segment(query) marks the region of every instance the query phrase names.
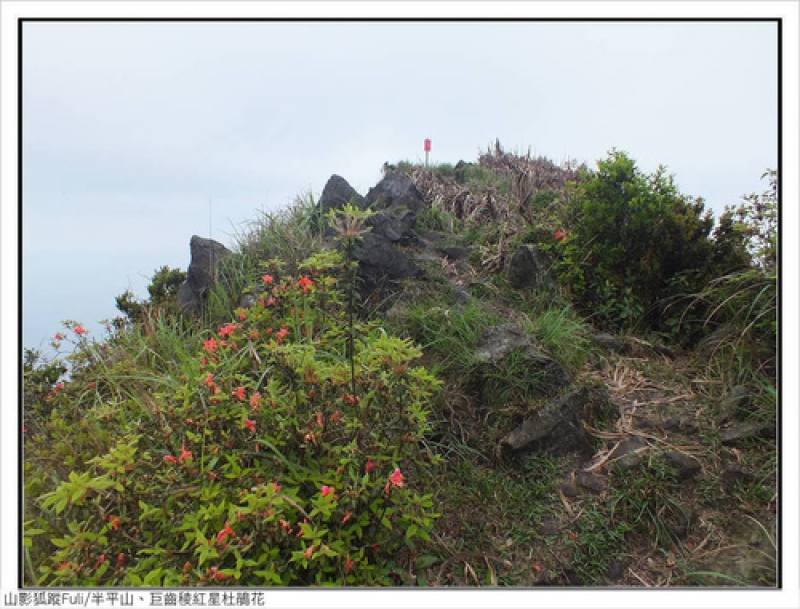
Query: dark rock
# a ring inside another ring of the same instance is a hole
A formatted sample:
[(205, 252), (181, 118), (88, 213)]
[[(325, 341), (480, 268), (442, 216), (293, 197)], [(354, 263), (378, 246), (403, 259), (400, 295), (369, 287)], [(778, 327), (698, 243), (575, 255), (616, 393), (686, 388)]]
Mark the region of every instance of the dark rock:
[(604, 489), (604, 485), (600, 478), (588, 472), (582, 471), (578, 471), (575, 475), (576, 484), (581, 487), (585, 488), (595, 493), (602, 493)]
[(746, 440), (761, 438), (773, 438), (777, 435), (775, 425), (764, 423), (753, 422), (751, 423), (745, 423), (733, 426), (721, 432), (720, 438), (723, 445), (734, 445)]
[(729, 486), (733, 486), (737, 484), (748, 484), (754, 480), (754, 475), (744, 469), (736, 463), (727, 463), (723, 469), (722, 478)]
[(341, 209), (348, 203), (353, 203), (356, 207), (364, 209), (365, 205), (365, 200), (345, 179), (337, 175), (332, 175), (326, 184), (319, 199), (318, 204), (320, 210), (324, 213), (334, 209)]
[(678, 470), (678, 478), (682, 480), (688, 479), (693, 477), (700, 471), (701, 467), (699, 463), (694, 459), (683, 453), (675, 451), (667, 451), (664, 455), (668, 462)]
[(466, 257), (472, 252), (471, 248), (461, 247), (444, 247), (439, 250), (444, 256), (450, 260), (454, 261), (461, 260)]
[(624, 342), (620, 337), (616, 337), (608, 333), (597, 333), (592, 337), (597, 345), (606, 350), (616, 352), (621, 354), (626, 352), (626, 347)]
[(559, 488), (563, 494), (567, 497), (574, 498), (572, 497), (577, 497), (580, 493), (577, 487), (570, 483), (566, 482), (559, 485)]
[(497, 366), (502, 364), (505, 359), (513, 353), (518, 355), (517, 365), (520, 372), (530, 378), (532, 384), (538, 384), (537, 394), (545, 395), (570, 384), (570, 379), (563, 367), (545, 353), (536, 339), (528, 335), (515, 322), (488, 328), (481, 337), (474, 356), (478, 367), (476, 371), (480, 381), (482, 376), (484, 380), (493, 376)]
[(716, 418), (716, 424), (721, 425), (749, 414), (751, 408), (752, 400), (751, 395), (745, 386), (736, 386), (721, 400), (718, 406), (719, 413)]
[(219, 242), (194, 235), (190, 242), (190, 250), (191, 260), (187, 272), (187, 280), (180, 286), (177, 296), (177, 300), (181, 311), (194, 313), (199, 312), (201, 305), (206, 299), (209, 288), (213, 284), (216, 267), (223, 258), (230, 254), (229, 250)]
[(424, 199), (411, 178), (406, 175), (389, 170), (383, 179), (374, 187), (370, 189), (365, 200), (367, 205), (376, 210), (388, 209), (395, 213), (405, 209), (415, 213), (426, 207)]
[(257, 301), (256, 296), (249, 292), (242, 295), (239, 305), (241, 308), (248, 309), (255, 305)]
[(385, 237), (367, 232), (363, 235), (354, 255), (359, 264), (358, 274), (362, 284), (362, 295), (366, 296), (382, 286), (390, 288), (396, 286), (398, 281), (418, 276), (421, 272), (418, 266), (397, 248)]
[(381, 210), (366, 220), (366, 226), (371, 227), (371, 233), (385, 237), (392, 243), (397, 243), (402, 245), (406, 245), (416, 241), (417, 237), (414, 230), (416, 223), (416, 214), (409, 210), (400, 210), (395, 213), (385, 210)]
[(500, 447), (507, 447), (514, 451), (546, 451), (553, 454), (562, 454), (573, 451), (582, 451), (591, 450), (591, 443), (582, 424), (584, 420), (589, 422), (610, 408), (607, 398), (584, 388), (579, 388), (545, 405), (537, 410), (518, 427), (505, 436), (500, 442)]
[(538, 249), (530, 245), (520, 245), (510, 258), (507, 271), (509, 279), (513, 287), (519, 289), (540, 285), (547, 267), (547, 262), (538, 250)]
[(632, 469), (641, 463), (649, 447), (646, 442), (637, 436), (633, 436), (620, 444), (614, 455), (615, 464), (620, 470), (625, 471)]

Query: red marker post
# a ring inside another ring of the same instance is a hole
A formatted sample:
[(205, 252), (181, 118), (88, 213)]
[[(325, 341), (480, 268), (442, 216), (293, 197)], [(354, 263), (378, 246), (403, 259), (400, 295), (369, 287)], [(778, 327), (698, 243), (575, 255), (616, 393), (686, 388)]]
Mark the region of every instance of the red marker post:
[(428, 166), (428, 159), (429, 153), (431, 149), (431, 140), (426, 138), (424, 141), (424, 150), (426, 155), (425, 159), (425, 163), (426, 169)]

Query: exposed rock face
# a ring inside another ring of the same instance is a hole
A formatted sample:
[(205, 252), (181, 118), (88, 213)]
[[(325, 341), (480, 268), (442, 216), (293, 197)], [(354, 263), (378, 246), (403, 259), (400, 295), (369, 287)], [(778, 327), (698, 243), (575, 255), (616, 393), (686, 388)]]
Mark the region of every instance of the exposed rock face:
[(358, 275), (362, 283), (362, 294), (366, 296), (378, 288), (384, 286), (390, 287), (400, 280), (418, 276), (421, 272), (419, 267), (385, 237), (377, 234), (365, 233), (355, 252), (355, 256), (359, 263)]
[(381, 181), (369, 191), (365, 200), (367, 205), (377, 213), (368, 220), (366, 224), (372, 228), (373, 233), (386, 237), (389, 241), (403, 245), (416, 241), (417, 237), (414, 231), (416, 224), (416, 213), (426, 207), (424, 199), (411, 178), (406, 175), (389, 171)]
[(329, 179), (325, 186), (318, 202), (320, 210), (325, 213), (333, 209), (341, 209), (348, 203), (353, 202), (358, 208), (365, 208), (365, 203), (364, 199), (345, 179), (338, 175), (332, 175)]
[(191, 239), (190, 244), (191, 261), (187, 273), (187, 279), (180, 287), (177, 296), (178, 304), (183, 312), (198, 312), (207, 295), (208, 289), (212, 284), (216, 265), (226, 256), (230, 254), (229, 250), (219, 242), (194, 235)]
[(545, 451), (551, 454), (562, 454), (573, 451), (591, 451), (591, 443), (582, 423), (591, 421), (608, 411), (611, 407), (606, 397), (598, 393), (594, 393), (586, 388), (579, 388), (545, 405), (534, 412), (520, 425), (504, 437), (500, 442), (500, 449), (507, 447), (514, 451)]
[(390, 170), (385, 176), (375, 187), (371, 188), (366, 197), (366, 203), (375, 210), (385, 209), (395, 213), (405, 209), (415, 213), (426, 207), (424, 198), (410, 177)]
[(482, 336), (475, 353), (475, 358), (478, 363), (483, 365), (478, 368), (478, 375), (491, 376), (493, 365), (499, 364), (507, 357), (516, 352), (519, 357), (518, 367), (521, 374), (529, 375), (538, 388), (541, 395), (545, 395), (570, 384), (570, 380), (566, 372), (560, 364), (544, 353), (538, 342), (514, 322), (488, 328)]
[(392, 243), (397, 243), (403, 245), (408, 245), (417, 239), (414, 229), (416, 222), (416, 214), (409, 210), (404, 210), (394, 213), (384, 210), (378, 212), (366, 221), (366, 226), (371, 227), (372, 234), (383, 236)]
[(512, 286), (518, 289), (540, 285), (546, 270), (546, 262), (537, 249), (530, 245), (521, 245), (510, 258), (508, 266), (508, 276)]

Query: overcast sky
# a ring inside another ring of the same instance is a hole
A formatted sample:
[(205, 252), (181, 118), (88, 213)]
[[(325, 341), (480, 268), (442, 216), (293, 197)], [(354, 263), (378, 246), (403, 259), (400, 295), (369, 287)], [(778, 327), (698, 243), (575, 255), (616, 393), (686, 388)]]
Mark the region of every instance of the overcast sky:
[(516, 22), (26, 22), (23, 27), (23, 343), (30, 348), (44, 346), (67, 318), (81, 321), (100, 339), (99, 320), (117, 316), (113, 298), (129, 289), (142, 298), (154, 270), (163, 265), (187, 268), (191, 235), (209, 235), (209, 200), (213, 237), (231, 247), (234, 233), (262, 210), (277, 211), (308, 190), (318, 196), (331, 174), (343, 175), (362, 195), (379, 180), (382, 163), (424, 159), (423, 139), (432, 139), (431, 162), (474, 161), (497, 137), (507, 151), (532, 152), (558, 162), (572, 159), (592, 165), (613, 147), (628, 152), (645, 172), (665, 164), (684, 194), (703, 197), (717, 214), (747, 193), (763, 190), (762, 172), (778, 165), (777, 25), (773, 22)]

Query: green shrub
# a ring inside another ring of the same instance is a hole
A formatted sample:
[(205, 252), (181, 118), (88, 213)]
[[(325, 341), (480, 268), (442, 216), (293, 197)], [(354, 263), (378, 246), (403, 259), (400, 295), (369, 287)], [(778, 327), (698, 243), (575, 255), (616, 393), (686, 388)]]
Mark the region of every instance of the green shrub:
[(556, 269), (561, 279), (567, 283), (580, 310), (602, 325), (618, 329), (659, 328), (662, 320), (665, 300), (672, 295), (671, 291), (675, 278), (683, 276), (690, 288), (699, 289), (722, 269), (746, 263), (741, 257), (741, 250), (731, 250), (732, 261), (720, 255), (711, 233), (714, 223), (710, 212), (705, 211), (703, 201), (682, 195), (662, 167), (653, 175), (645, 175), (636, 168), (634, 161), (622, 152), (612, 151), (607, 159), (599, 161), (597, 170), (587, 172), (575, 187), (571, 203), (574, 207), (575, 221), (556, 249), (559, 260)]
[[(178, 585), (384, 585), (401, 582), (420, 540), (426, 540), (435, 518), (431, 498), (415, 492), (415, 476), (431, 462), (420, 441), (429, 428), (426, 402), (438, 383), (424, 368), (412, 365), (421, 353), (410, 342), (391, 337), (376, 323), (356, 323), (351, 329), (337, 282), (327, 271), (340, 262), (333, 253), (308, 259), (299, 278), (268, 269), (253, 289), (260, 296), (253, 308), (236, 310), (235, 319), (202, 337), (202, 347), (173, 374), (162, 376), (121, 362), (87, 388), (87, 374), (67, 383), (53, 399), (52, 416), (25, 440), (26, 583), (41, 585), (173, 586)], [(125, 375), (128, 395), (113, 389)], [(347, 350), (350, 333), (355, 336), (355, 350)], [(55, 467), (62, 454), (71, 458)], [(82, 357), (93, 357), (87, 344)]]

